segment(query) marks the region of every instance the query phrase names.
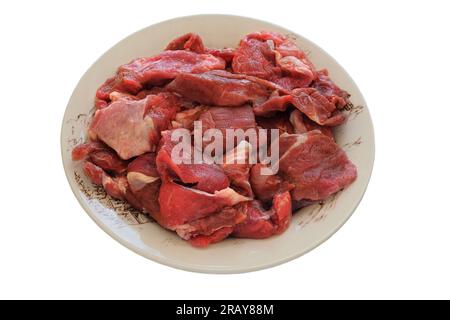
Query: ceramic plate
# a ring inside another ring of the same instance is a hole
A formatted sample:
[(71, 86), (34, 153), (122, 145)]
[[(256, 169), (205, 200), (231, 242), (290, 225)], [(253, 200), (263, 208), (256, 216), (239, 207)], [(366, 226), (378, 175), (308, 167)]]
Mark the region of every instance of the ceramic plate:
[[(73, 192), (84, 209), (103, 230), (125, 246), (142, 256), (166, 265), (190, 271), (213, 273), (235, 273), (252, 271), (277, 265), (300, 256), (322, 243), (338, 230), (354, 211), (363, 196), (371, 174), (374, 158), (374, 137), (372, 123), (366, 103), (356, 85), (345, 71), (337, 62), (318, 46), (298, 34), (271, 23), (243, 17), (224, 15), (200, 15), (177, 18), (153, 25), (131, 35), (114, 46), (96, 61), (81, 78), (70, 99), (64, 115), (61, 136), (62, 157), (66, 174)], [(305, 51), (318, 69), (327, 68), (332, 79), (342, 88), (350, 93), (352, 105), (348, 122), (336, 129), (336, 142), (346, 151), (350, 159), (358, 167), (358, 178), (354, 183), (322, 204), (307, 207), (294, 214), (290, 227), (283, 234), (263, 240), (229, 239), (204, 249), (193, 248), (186, 242), (177, 237), (175, 233), (167, 231), (140, 213), (132, 209), (126, 204), (111, 198), (104, 193), (102, 188), (92, 185), (84, 175), (79, 164), (71, 161), (70, 154), (72, 148), (86, 139), (86, 127), (93, 110), (95, 91), (104, 80), (114, 74), (118, 66), (128, 62), (134, 58), (154, 55), (160, 53), (169, 41), (187, 32), (197, 32), (203, 39), (207, 47), (219, 48), (226, 47), (236, 47), (240, 39), (246, 34), (262, 30), (276, 31), (286, 35)]]

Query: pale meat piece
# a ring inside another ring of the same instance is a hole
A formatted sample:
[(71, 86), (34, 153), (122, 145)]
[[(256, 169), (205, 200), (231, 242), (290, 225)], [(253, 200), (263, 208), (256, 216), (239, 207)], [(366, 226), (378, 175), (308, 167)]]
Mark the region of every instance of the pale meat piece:
[(117, 100), (107, 107), (96, 111), (89, 130), (89, 135), (92, 140), (101, 140), (117, 152), (120, 157), (126, 160), (155, 149), (159, 140), (160, 131), (167, 129), (179, 109), (178, 100), (170, 94), (163, 93), (158, 95), (150, 95), (143, 99), (135, 101), (131, 100)]

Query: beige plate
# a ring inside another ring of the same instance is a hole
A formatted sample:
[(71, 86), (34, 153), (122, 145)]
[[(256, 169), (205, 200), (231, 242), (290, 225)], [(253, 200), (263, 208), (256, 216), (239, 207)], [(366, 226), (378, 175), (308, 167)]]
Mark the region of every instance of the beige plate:
[[(354, 211), (365, 192), (372, 170), (374, 158), (374, 137), (372, 123), (366, 103), (356, 85), (340, 65), (317, 45), (295, 33), (270, 23), (243, 17), (223, 15), (199, 15), (178, 18), (153, 25), (131, 35), (114, 46), (95, 62), (83, 76), (74, 91), (66, 109), (62, 125), (61, 144), (64, 167), (70, 185), (79, 202), (89, 215), (101, 228), (115, 239), (135, 252), (147, 258), (173, 267), (197, 272), (220, 273), (235, 273), (252, 271), (277, 265), (300, 256), (322, 243), (338, 230)], [(327, 68), (337, 84), (350, 93), (353, 106), (348, 122), (336, 130), (336, 138), (358, 169), (358, 178), (350, 187), (334, 196), (323, 204), (305, 208), (296, 213), (288, 230), (281, 235), (264, 240), (229, 239), (204, 249), (196, 249), (180, 239), (173, 233), (165, 230), (155, 223), (148, 220), (146, 216), (130, 209), (128, 205), (112, 199), (105, 195), (101, 188), (93, 186), (82, 173), (79, 164), (73, 163), (70, 158), (70, 152), (73, 147), (85, 139), (85, 130), (92, 112), (93, 101), (96, 90), (105, 79), (113, 75), (118, 66), (138, 57), (150, 56), (161, 52), (169, 41), (182, 34), (192, 32), (200, 34), (208, 47), (216, 48), (227, 47), (236, 47), (242, 36), (248, 33), (261, 30), (277, 31), (287, 35), (306, 51), (317, 68)]]

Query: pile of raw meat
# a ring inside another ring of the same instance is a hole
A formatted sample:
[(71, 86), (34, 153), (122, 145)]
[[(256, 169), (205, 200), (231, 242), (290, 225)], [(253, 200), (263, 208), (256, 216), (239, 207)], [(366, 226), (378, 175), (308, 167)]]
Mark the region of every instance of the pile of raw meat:
[[(261, 239), (282, 233), (289, 226), (292, 211), (318, 201), (322, 201), (352, 183), (357, 178), (357, 170), (334, 140), (332, 127), (342, 124), (347, 119), (343, 108), (347, 105), (349, 95), (334, 84), (326, 70), (316, 70), (303, 51), (283, 35), (272, 32), (256, 32), (243, 37), (237, 48), (214, 49), (206, 48), (198, 35), (190, 33), (173, 40), (161, 54), (147, 58), (139, 58), (119, 67), (115, 76), (106, 80), (96, 92), (96, 111), (88, 129), (89, 141), (75, 147), (72, 153), (73, 160), (82, 160), (84, 172), (94, 184), (102, 185), (109, 196), (129, 202), (132, 206), (149, 214), (162, 226), (175, 232), (194, 246), (203, 247), (230, 237)], [(171, 131), (177, 128), (192, 129), (195, 120), (201, 120), (204, 127), (221, 129), (232, 128), (278, 128), (282, 134), (279, 139), (280, 153), (279, 170), (276, 175), (261, 175), (262, 164), (175, 164), (170, 157), (173, 146)]]

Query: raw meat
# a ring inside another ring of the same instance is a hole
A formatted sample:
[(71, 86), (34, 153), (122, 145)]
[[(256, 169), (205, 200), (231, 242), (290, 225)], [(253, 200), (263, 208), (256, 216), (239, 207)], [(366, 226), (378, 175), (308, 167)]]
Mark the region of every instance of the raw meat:
[(177, 76), (165, 89), (176, 93), (182, 96), (206, 105), (227, 106), (240, 106), (249, 102), (260, 103), (264, 101), (269, 97), (270, 93), (267, 88), (258, 83), (245, 79), (237, 79), (225, 76), (226, 73), (210, 72), (199, 74), (194, 74), (184, 73)]
[(90, 138), (94, 140), (101, 140), (115, 150), (120, 157), (125, 160), (144, 153), (154, 150), (159, 140), (160, 131), (167, 129), (179, 108), (178, 100), (172, 95), (163, 93), (158, 95), (150, 95), (141, 100), (117, 100), (107, 107), (96, 111), (89, 130)]
[(323, 134), (318, 129), (301, 134), (285, 134), (280, 137), (280, 157), (279, 167), (281, 177), (295, 186), (291, 191), (292, 197), (296, 201), (304, 199), (313, 200), (322, 200), (337, 192), (351, 184), (357, 178), (357, 171), (355, 166), (350, 162), (345, 153), (331, 138)]
[(138, 58), (127, 64), (120, 66), (117, 72), (117, 75), (108, 79), (97, 91), (97, 98), (108, 101), (110, 93), (114, 91), (126, 92), (134, 94), (141, 90), (145, 84), (157, 84), (164, 80), (173, 79), (177, 74), (184, 73), (202, 73), (210, 70), (225, 69), (225, 61), (222, 59), (209, 54), (199, 54), (191, 51), (183, 50), (170, 50), (149, 58)]
[[(230, 237), (261, 239), (280, 234), (288, 228), (293, 211), (324, 200), (351, 184), (357, 177), (357, 170), (334, 140), (333, 127), (346, 121), (345, 105), (350, 105), (349, 94), (334, 83), (325, 69), (317, 71), (305, 53), (288, 37), (278, 33), (264, 31), (247, 34), (236, 48), (207, 48), (198, 34), (187, 33), (171, 41), (163, 52), (152, 57), (139, 58), (119, 67), (115, 75), (105, 81), (97, 91), (95, 98), (95, 112), (88, 129), (89, 140), (72, 149), (72, 160), (79, 161), (86, 176), (95, 184), (101, 186), (109, 196), (127, 202), (138, 210), (150, 215), (163, 227), (172, 231), (195, 247), (202, 248)], [(259, 154), (263, 146), (274, 146), (275, 141), (279, 143), (279, 171), (272, 175), (263, 175), (262, 170), (268, 167)], [(196, 133), (212, 133), (215, 128), (224, 135), (223, 149), (198, 150), (216, 140), (216, 136), (203, 137), (198, 141)], [(181, 164), (171, 154), (181, 151), (178, 145), (180, 135), (189, 141), (182, 149), (185, 153)], [(278, 139), (258, 135), (269, 129), (278, 129), (281, 135)], [(240, 129), (231, 142), (226, 139), (227, 129)], [(255, 129), (256, 139), (245, 134), (247, 129)], [(195, 154), (203, 155), (203, 163), (195, 162)], [(202, 131), (196, 130), (195, 121), (201, 121)], [(213, 161), (221, 157), (225, 160), (219, 164)]]

